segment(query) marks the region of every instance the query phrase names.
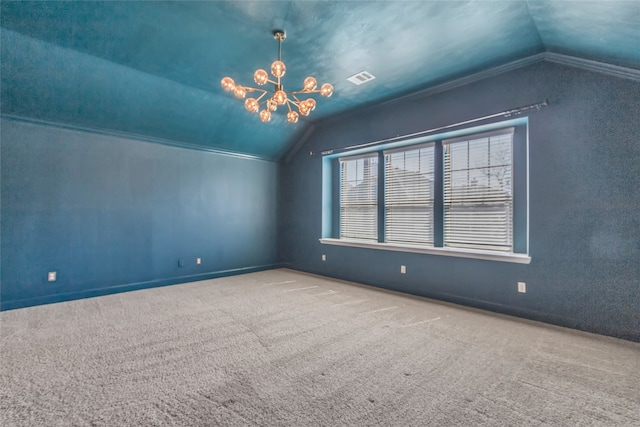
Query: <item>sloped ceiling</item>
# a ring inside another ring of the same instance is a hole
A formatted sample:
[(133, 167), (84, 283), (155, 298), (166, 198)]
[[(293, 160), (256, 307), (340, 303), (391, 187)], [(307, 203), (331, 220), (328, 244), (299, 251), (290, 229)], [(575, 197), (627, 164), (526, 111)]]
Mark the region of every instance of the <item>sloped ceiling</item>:
[[(38, 119), (78, 127), (136, 135), (208, 149), (218, 149), (278, 160), (313, 122), (543, 52), (554, 52), (640, 69), (640, 1), (543, 1), (396, 1), (374, 2), (323, 1), (286, 2), (248, 1), (184, 2), (1, 2), (1, 106), (3, 115)], [(267, 125), (243, 108), (243, 103), (221, 89), (219, 80), (228, 75), (241, 84), (253, 85), (253, 72), (258, 68), (268, 69), (277, 55), (277, 44), (271, 33), (276, 27), (286, 30), (287, 38), (282, 47), (282, 57), (288, 69), (283, 81), (287, 91), (300, 87), (307, 74), (334, 85), (336, 93), (330, 98), (317, 97), (317, 109), (294, 125), (288, 123), (280, 110)], [(377, 78), (358, 87), (345, 79), (365, 69)]]

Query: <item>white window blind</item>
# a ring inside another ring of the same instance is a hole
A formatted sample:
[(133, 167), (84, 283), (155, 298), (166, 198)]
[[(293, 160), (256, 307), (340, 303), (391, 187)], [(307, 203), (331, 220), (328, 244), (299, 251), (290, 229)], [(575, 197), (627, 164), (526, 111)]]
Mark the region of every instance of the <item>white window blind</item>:
[(433, 246), (434, 236), (433, 224), (434, 182), (434, 144), (429, 144), (416, 147), (385, 151), (385, 241), (391, 243), (403, 243)]
[(512, 154), (513, 128), (489, 134), (475, 135), (462, 139), (443, 141), (444, 161), (444, 247), (463, 248), (513, 252), (513, 206), (512, 183)]
[(370, 155), (353, 158), (346, 158), (340, 159), (340, 237), (353, 239), (378, 240), (378, 214), (377, 210), (378, 186), (378, 155), (375, 153)]

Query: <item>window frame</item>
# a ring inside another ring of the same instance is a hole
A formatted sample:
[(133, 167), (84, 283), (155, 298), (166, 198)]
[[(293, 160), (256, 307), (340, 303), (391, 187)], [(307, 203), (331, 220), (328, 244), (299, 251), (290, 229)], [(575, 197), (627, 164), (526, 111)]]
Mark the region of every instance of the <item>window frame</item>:
[[(528, 163), (529, 151), (528, 116), (427, 136), (392, 142), (346, 152), (330, 154), (323, 157), (322, 171), (323, 175), (322, 195), (323, 203), (321, 244), (407, 252), (527, 264), (531, 262), (529, 254), (529, 167)], [(475, 136), (485, 133), (495, 133), (510, 127), (514, 128), (512, 145), (513, 203), (512, 210), (513, 243), (512, 252), (460, 248), (443, 247), (444, 225), (443, 187), (444, 165), (443, 141), (471, 139)], [(398, 149), (410, 150), (430, 142), (435, 144), (434, 197), (434, 246), (392, 243), (385, 243), (384, 238), (384, 167), (384, 152)], [(340, 239), (336, 232), (339, 228), (339, 218), (336, 214), (337, 193), (340, 183), (338, 159), (362, 155), (371, 155), (377, 152), (379, 157), (378, 170), (379, 241), (356, 241), (349, 239)]]

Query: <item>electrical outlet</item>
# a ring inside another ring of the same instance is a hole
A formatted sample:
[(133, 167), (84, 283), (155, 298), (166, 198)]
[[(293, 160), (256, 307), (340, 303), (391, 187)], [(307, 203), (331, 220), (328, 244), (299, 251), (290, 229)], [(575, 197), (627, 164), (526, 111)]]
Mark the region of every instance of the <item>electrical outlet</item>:
[(196, 260), (196, 264), (198, 265), (202, 264), (202, 259), (199, 257), (197, 257)]
[(48, 272), (47, 280), (50, 282), (55, 282), (57, 279), (57, 272), (55, 271), (51, 271), (53, 272)]
[(517, 284), (518, 288), (518, 292), (521, 293), (526, 293), (526, 283), (524, 282), (518, 282)]
[(326, 261), (326, 254), (322, 254), (322, 261)]
[(178, 259), (178, 267), (184, 267), (184, 260), (182, 259)]
[(406, 267), (405, 265), (401, 265), (400, 270), (401, 274), (406, 274)]

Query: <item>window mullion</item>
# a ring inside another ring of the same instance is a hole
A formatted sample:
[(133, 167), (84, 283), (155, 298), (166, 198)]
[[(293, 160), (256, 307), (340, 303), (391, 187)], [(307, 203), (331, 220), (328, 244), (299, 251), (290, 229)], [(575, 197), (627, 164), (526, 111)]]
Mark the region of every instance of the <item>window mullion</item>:
[(444, 206), (443, 202), (444, 184), (444, 165), (443, 146), (442, 141), (437, 141), (435, 145), (434, 162), (434, 247), (443, 247), (444, 237)]
[(385, 177), (382, 179), (378, 179), (378, 209), (377, 213), (378, 217), (378, 242), (385, 242), (385, 189), (386, 183), (385, 170), (385, 157), (383, 152), (378, 152), (378, 177)]

